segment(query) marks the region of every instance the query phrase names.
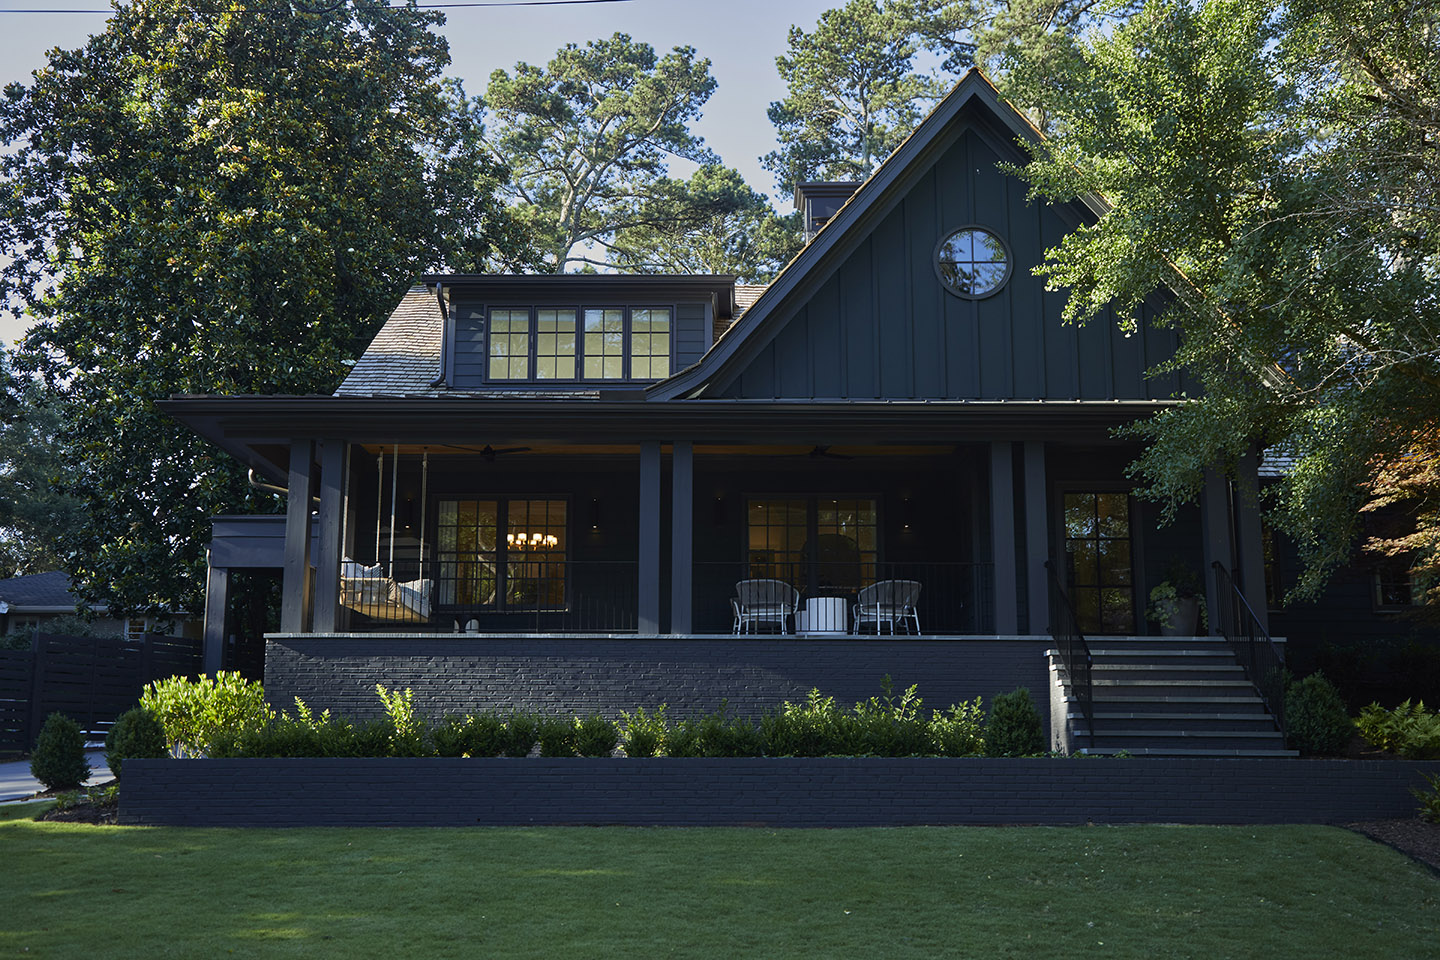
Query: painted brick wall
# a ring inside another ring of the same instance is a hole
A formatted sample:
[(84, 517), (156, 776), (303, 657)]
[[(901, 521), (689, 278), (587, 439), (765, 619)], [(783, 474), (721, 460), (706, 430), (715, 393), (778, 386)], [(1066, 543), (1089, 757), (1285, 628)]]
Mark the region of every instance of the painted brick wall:
[(246, 826), (687, 825), (766, 825), (796, 827), (975, 824), (1192, 823), (1333, 823), (1412, 816), (1417, 805), (1408, 790), (1422, 783), (1421, 772), (1440, 772), (1440, 762), (1236, 759), (1055, 760), (1049, 759), (527, 759), (128, 760), (120, 792), (120, 823), (140, 825)]
[(882, 677), (891, 675), (897, 692), (915, 682), (927, 709), (1004, 692), (1026, 685), (1048, 726), (1046, 640), (809, 640), (770, 638), (616, 638), (490, 637), (462, 638), (367, 636), (336, 637), (272, 636), (267, 645), (265, 676), (266, 696), (275, 707), (289, 708), (297, 696), (313, 707), (360, 720), (383, 714), (374, 685), (413, 689), (418, 708), (431, 717), (487, 710), (618, 716), (619, 711), (668, 703), (672, 717), (711, 713), (725, 700), (732, 715), (756, 716), (786, 700), (803, 699), (813, 687), (847, 705), (880, 694)]

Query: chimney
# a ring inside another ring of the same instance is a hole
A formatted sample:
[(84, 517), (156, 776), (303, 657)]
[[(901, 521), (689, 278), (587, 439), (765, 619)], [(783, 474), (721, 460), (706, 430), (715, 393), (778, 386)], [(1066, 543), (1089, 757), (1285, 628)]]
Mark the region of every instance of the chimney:
[(795, 209), (802, 211), (807, 244), (861, 186), (861, 182), (845, 181), (802, 182), (796, 186)]

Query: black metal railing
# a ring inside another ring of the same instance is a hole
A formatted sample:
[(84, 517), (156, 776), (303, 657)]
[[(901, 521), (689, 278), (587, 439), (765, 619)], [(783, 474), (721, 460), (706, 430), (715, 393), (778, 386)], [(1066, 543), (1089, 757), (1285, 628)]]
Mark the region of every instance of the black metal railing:
[(1281, 733), (1285, 733), (1285, 663), (1283, 653), (1261, 624), (1243, 593), (1235, 583), (1232, 573), (1216, 560), (1212, 565), (1215, 572), (1220, 632), (1230, 646), (1248, 679), (1254, 686), (1272, 715)]
[[(737, 627), (736, 609), (731, 600), (738, 598), (737, 584), (749, 580), (780, 580), (799, 594), (795, 613), (786, 617), (784, 631), (805, 634), (963, 635), (994, 634), (993, 564), (860, 560), (854, 562), (752, 561), (702, 562), (694, 564), (693, 625), (695, 633), (782, 632), (779, 621), (747, 621)], [(876, 587), (888, 581), (911, 581), (919, 586), (911, 610), (903, 615), (889, 604), (904, 589), (895, 585)], [(880, 600), (877, 610), (859, 610), (862, 598)]]
[(1094, 746), (1095, 724), (1094, 718), (1092, 678), (1093, 658), (1087, 642), (1080, 629), (1077, 616), (1058, 576), (1053, 561), (1045, 562), (1049, 581), (1049, 633), (1059, 653), (1068, 677), (1072, 696), (1085, 720), (1090, 746)]
[(383, 569), (374, 572), (351, 566), (341, 578), (342, 606), (349, 611), (350, 630), (371, 632), (401, 630), (471, 633), (626, 633), (638, 630), (638, 564), (633, 561), (579, 561), (548, 558), (541, 560), (514, 559), (502, 565), (483, 559), (450, 562), (443, 559), (420, 566), (418, 561), (394, 563), (388, 577)]

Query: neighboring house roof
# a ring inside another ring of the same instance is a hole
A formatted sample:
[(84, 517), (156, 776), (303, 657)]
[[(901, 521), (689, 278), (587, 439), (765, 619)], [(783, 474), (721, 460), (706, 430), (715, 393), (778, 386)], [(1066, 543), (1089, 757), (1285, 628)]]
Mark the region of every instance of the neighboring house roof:
[(69, 577), (65, 572), (54, 571), (0, 580), (0, 602), (8, 607), (4, 612), (15, 613), (62, 613), (75, 611), (78, 598), (71, 592)]
[(336, 396), (370, 396), (384, 394), (412, 395), (438, 393), (432, 385), (440, 373), (441, 344), (443, 328), (443, 316), (434, 294), (422, 285), (409, 290), (336, 392)]

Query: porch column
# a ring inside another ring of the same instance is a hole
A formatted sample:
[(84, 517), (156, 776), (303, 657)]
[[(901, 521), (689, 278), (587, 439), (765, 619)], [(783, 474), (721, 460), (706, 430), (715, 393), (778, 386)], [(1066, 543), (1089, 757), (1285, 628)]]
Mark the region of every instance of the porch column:
[(281, 630), (290, 634), (306, 631), (310, 602), (309, 562), (311, 531), (310, 508), (310, 484), (312, 465), (312, 445), (310, 441), (296, 440), (291, 442), (289, 469), (281, 617)]
[(1237, 476), (1234, 490), (1236, 521), (1236, 551), (1239, 568), (1239, 585), (1262, 628), (1269, 633), (1264, 566), (1263, 537), (1258, 497), (1258, 453), (1253, 449), (1237, 462)]
[(994, 629), (998, 635), (1015, 635), (1018, 631), (1015, 539), (1016, 535), (1013, 488), (1012, 445), (1009, 441), (992, 441), (990, 456), (990, 496), (995, 619)]
[(688, 440), (677, 440), (673, 442), (672, 465), (671, 623), (670, 632), (674, 634), (688, 634), (692, 632), (693, 525), (693, 443)]
[(320, 467), (319, 490), (320, 495), (319, 528), (320, 542), (318, 546), (314, 592), (314, 631), (322, 633), (337, 632), (339, 620), (339, 577), (341, 560), (345, 478), (348, 456), (345, 441), (337, 439), (321, 440), (317, 448)]
[(202, 672), (213, 678), (224, 666), (223, 659), (226, 637), (229, 573), (228, 569), (207, 564), (207, 578), (203, 630), (202, 657)]
[(1027, 562), (1027, 591), (1029, 616), (1028, 633), (1033, 635), (1049, 632), (1049, 583), (1045, 563), (1049, 556), (1049, 501), (1045, 467), (1045, 443), (1041, 441), (1025, 441), (1024, 446), (1024, 478)]
[(638, 632), (642, 634), (654, 634), (660, 631), (660, 556), (661, 461), (659, 440), (642, 441), (640, 451), (638, 577)]
[(1229, 597), (1222, 598), (1212, 564), (1218, 560), (1227, 570), (1234, 567), (1231, 551), (1228, 483), (1224, 473), (1214, 468), (1205, 470), (1201, 504), (1202, 534), (1205, 591), (1210, 635), (1220, 635), (1221, 610), (1229, 610)]

